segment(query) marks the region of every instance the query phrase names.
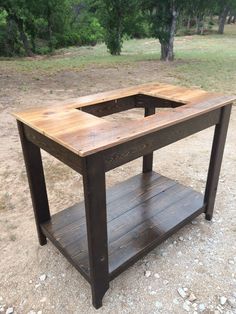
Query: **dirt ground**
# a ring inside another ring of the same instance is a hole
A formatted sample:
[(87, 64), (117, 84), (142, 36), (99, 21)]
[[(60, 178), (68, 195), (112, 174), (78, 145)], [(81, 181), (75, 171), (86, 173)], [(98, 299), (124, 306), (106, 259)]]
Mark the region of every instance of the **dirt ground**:
[[(213, 222), (207, 222), (202, 215), (192, 223), (185, 227), (113, 281), (103, 300), (103, 307), (97, 311), (91, 305), (90, 287), (82, 277), (50, 243), (43, 247), (38, 244), (31, 203), (15, 120), (10, 113), (24, 108), (49, 104), (53, 105), (83, 95), (146, 82), (159, 81), (177, 84), (180, 83), (170, 75), (163, 76), (159, 62), (139, 62), (132, 66), (124, 65), (118, 67), (85, 69), (78, 72), (61, 72), (51, 75), (34, 78), (32, 74), (24, 74), (5, 70), (0, 75), (0, 178), (1, 182), (0, 199), (0, 314), (13, 306), (15, 313), (61, 314), (68, 313), (148, 313), (180, 314), (185, 313), (236, 313), (236, 174), (236, 108), (233, 109), (219, 186)], [(213, 130), (208, 129), (156, 152), (154, 160), (154, 169), (200, 191), (204, 190)], [(56, 160), (43, 153), (50, 204), (52, 214), (82, 199), (82, 178)], [(141, 171), (141, 159), (107, 173), (107, 185), (110, 186)], [(186, 288), (186, 294), (193, 293), (197, 299), (191, 302), (181, 297), (178, 292), (178, 288)], [(137, 110), (128, 114), (125, 119), (130, 120), (142, 114)], [(121, 119), (117, 114), (113, 119)]]

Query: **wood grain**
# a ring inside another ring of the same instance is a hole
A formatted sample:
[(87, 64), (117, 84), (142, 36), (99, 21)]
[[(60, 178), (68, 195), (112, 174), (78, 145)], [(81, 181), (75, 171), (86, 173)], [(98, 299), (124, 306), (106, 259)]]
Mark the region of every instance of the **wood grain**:
[[(14, 114), (16, 118), (37, 131), (81, 157), (84, 157), (142, 136), (195, 117), (224, 106), (236, 100), (236, 96), (226, 96), (215, 93), (211, 93), (196, 89), (190, 89), (183, 87), (179, 87), (166, 84), (154, 83), (131, 87), (123, 89), (86, 96), (78, 98), (75, 102), (53, 107), (38, 108)], [(129, 109), (136, 106), (145, 105), (145, 95), (151, 106), (159, 107), (171, 107), (166, 110), (155, 115), (134, 121), (126, 122), (109, 122), (103, 119), (101, 116)]]
[[(203, 204), (203, 195), (170, 179), (153, 172), (138, 175), (122, 183), (118, 184), (107, 191), (107, 207), (109, 267), (109, 276), (110, 280), (114, 278), (126, 268), (150, 250), (188, 222), (194, 217), (204, 211)], [(86, 228), (86, 221), (84, 215), (84, 204), (81, 203), (54, 215), (48, 222), (42, 224), (42, 228), (45, 234), (87, 279), (90, 277)]]

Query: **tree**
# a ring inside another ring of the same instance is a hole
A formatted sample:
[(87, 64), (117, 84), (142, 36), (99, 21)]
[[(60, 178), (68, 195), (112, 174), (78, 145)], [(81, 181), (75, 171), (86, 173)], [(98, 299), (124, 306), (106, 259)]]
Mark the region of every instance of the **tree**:
[(109, 51), (113, 55), (120, 55), (122, 47), (124, 32), (125, 34), (125, 27), (126, 19), (137, 14), (139, 7), (139, 2), (141, 1), (135, 0), (101, 0), (99, 4), (100, 4), (99, 13), (100, 11), (100, 17), (101, 23), (105, 30), (105, 42)]
[(180, 0), (149, 0), (143, 2), (143, 8), (149, 11), (149, 16), (152, 32), (155, 37), (159, 39), (161, 46), (161, 60), (166, 61), (174, 61), (174, 39), (176, 31), (177, 25), (177, 20), (180, 13), (186, 5), (187, 5), (188, 1)]
[(224, 29), (227, 19), (228, 16), (230, 12), (235, 11), (236, 11), (236, 0), (218, 0), (219, 16), (219, 23), (218, 34), (224, 34)]
[(205, 26), (205, 20), (206, 16), (212, 15), (216, 8), (216, 4), (217, 4), (216, 0), (207, 0), (209, 1), (201, 0), (196, 0), (194, 1), (189, 1), (189, 3), (183, 8), (183, 12), (184, 16), (188, 16), (189, 20), (193, 19), (195, 20), (196, 28), (196, 33), (199, 34), (203, 35)]
[(222, 34), (224, 33), (224, 29), (227, 17), (229, 13), (230, 8), (229, 3), (229, 1), (225, 1), (221, 0), (219, 3), (220, 12), (219, 17), (219, 23), (218, 34)]
[(29, 9), (29, 4), (28, 0), (2, 0), (0, 4), (0, 8), (1, 8), (7, 12), (7, 16), (8, 26), (12, 28), (14, 24), (17, 26), (20, 36), (20, 38), (23, 44), (25, 51), (28, 56), (32, 56), (33, 54), (30, 45), (26, 30), (25, 20), (31, 18), (31, 13)]

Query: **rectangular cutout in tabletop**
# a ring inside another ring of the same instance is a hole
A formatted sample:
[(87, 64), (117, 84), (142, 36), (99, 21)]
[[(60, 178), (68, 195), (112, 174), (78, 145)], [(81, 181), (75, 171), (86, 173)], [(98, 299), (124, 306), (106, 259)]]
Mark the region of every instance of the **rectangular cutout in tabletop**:
[[(139, 258), (148, 252), (169, 236), (203, 211), (203, 198), (202, 194), (180, 184), (173, 180), (169, 179), (154, 172), (138, 175), (122, 183), (116, 185), (107, 191), (107, 212), (109, 245), (108, 246), (110, 279), (112, 279), (124, 270), (125, 266), (133, 264)], [(62, 211), (52, 216), (51, 220), (43, 224), (42, 227), (45, 234), (85, 277), (89, 282), (89, 265), (88, 256), (84, 205), (81, 203), (68, 209)]]
[(81, 107), (77, 108), (80, 110), (89, 113), (98, 117), (102, 117), (105, 116), (124, 111), (135, 108), (143, 108), (147, 107), (162, 108), (173, 108), (181, 106), (186, 104), (186, 102), (182, 102), (168, 99), (169, 98), (164, 98), (142, 94), (138, 94), (132, 96), (124, 97), (119, 98), (94, 104)]

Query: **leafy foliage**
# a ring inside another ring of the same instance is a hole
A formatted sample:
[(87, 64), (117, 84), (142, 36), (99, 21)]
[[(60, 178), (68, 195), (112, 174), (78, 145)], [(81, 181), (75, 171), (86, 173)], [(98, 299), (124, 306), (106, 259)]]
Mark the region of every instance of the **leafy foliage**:
[(236, 0), (111, 0), (0, 0), (0, 55), (8, 56), (23, 55), (31, 56), (37, 53), (51, 53), (55, 48), (80, 45), (93, 45), (104, 40), (111, 55), (120, 55), (124, 38), (135, 38), (154, 37), (158, 38), (161, 44), (162, 60), (174, 60), (174, 38), (178, 28), (184, 28), (203, 35), (206, 28), (212, 28), (213, 22), (213, 15), (219, 15), (219, 33), (223, 34), (228, 14), (229, 16), (228, 23), (236, 22)]
[(139, 8), (140, 2), (139, 0), (102, 0), (97, 2), (99, 5), (98, 10), (100, 19), (103, 26), (105, 30), (105, 42), (109, 51), (113, 55), (120, 55), (123, 41), (123, 37), (125, 33), (129, 33), (128, 31), (131, 21), (134, 22), (140, 12)]

